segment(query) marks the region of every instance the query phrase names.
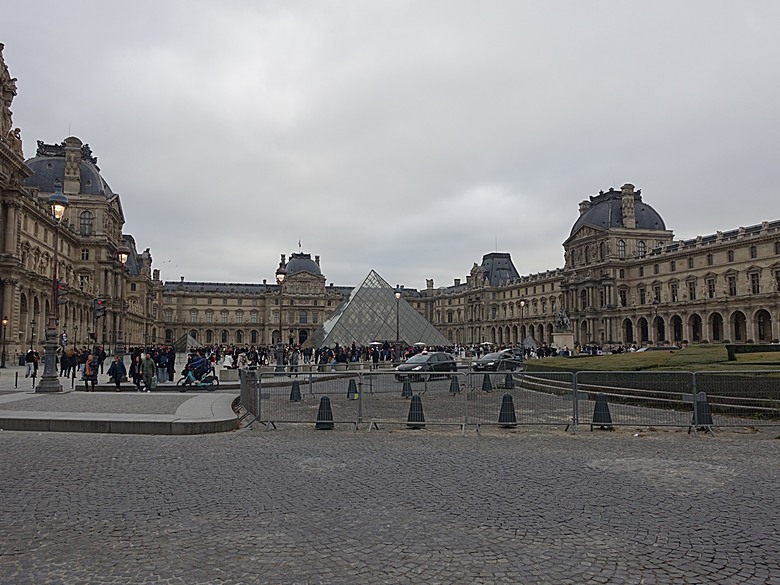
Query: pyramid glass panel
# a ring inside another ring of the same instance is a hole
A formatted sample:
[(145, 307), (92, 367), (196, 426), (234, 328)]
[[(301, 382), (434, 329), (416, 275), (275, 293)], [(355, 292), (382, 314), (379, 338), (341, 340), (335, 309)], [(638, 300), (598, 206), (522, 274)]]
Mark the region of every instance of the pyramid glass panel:
[(366, 346), (374, 342), (388, 342), (392, 344), (396, 341), (396, 315), (398, 315), (398, 330), (401, 344), (410, 345), (420, 342), (430, 346), (450, 346), (451, 342), (445, 337), (404, 299), (396, 300), (393, 288), (372, 269), (361, 285), (352, 290), (350, 297), (339, 306), (330, 318), (323, 323), (321, 327), (310, 336), (305, 345), (311, 347), (332, 347), (338, 344), (344, 346), (354, 343), (359, 346)]

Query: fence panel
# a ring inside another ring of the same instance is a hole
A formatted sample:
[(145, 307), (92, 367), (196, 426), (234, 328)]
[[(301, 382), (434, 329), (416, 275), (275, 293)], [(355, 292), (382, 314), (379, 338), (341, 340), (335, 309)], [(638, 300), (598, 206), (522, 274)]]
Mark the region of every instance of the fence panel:
[[(629, 372), (581, 371), (576, 374), (578, 405), (578, 424), (597, 424), (601, 426), (635, 425), (644, 426), (666, 426), (689, 427), (693, 422), (693, 374), (689, 372)], [(611, 420), (610, 424), (604, 425), (605, 418), (603, 410), (603, 406), (597, 409), (599, 394), (604, 395), (608, 416)]]
[(257, 419), (260, 417), (261, 406), (260, 395), (260, 379), (258, 370), (246, 370), (239, 370), (240, 394), (240, 403), (246, 409), (248, 414)]
[(508, 426), (521, 425), (569, 425), (573, 423), (574, 409), (574, 374), (567, 372), (532, 372), (517, 371), (496, 373), (471, 372), (469, 376), (470, 393), (468, 397), (467, 424)]
[(696, 372), (695, 377), (696, 390), (706, 395), (708, 406), (702, 411), (704, 416), (710, 414), (713, 426), (772, 426), (780, 424), (780, 371), (769, 371)]
[(326, 395), (329, 399), (334, 423), (356, 423), (359, 418), (359, 412), (357, 394), (353, 392), (349, 397), (350, 381), (354, 383), (353, 388), (357, 388), (360, 377), (359, 372), (346, 371), (342, 372), (308, 373), (287, 371), (283, 372), (263, 373), (261, 377), (261, 390), (260, 394), (262, 406), (260, 421), (268, 423), (309, 423), (314, 424), (317, 420), (321, 399)]
[(444, 375), (430, 376), (426, 374), (408, 378), (407, 396), (404, 395), (406, 377), (398, 377), (391, 371), (374, 370), (370, 372), (364, 372), (362, 376), (362, 395), (363, 421), (371, 423), (407, 424), (410, 419), (411, 396), (419, 395), (426, 425), (463, 425), (465, 421), (465, 388), (466, 376), (462, 373), (453, 373)]

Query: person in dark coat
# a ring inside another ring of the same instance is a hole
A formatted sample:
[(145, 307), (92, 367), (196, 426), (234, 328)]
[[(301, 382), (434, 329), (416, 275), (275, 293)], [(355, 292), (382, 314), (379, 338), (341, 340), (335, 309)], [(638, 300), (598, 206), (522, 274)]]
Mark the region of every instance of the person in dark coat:
[(115, 392), (121, 392), (121, 382), (127, 375), (127, 370), (119, 355), (115, 355), (113, 361), (108, 370), (108, 375), (114, 381), (116, 388)]
[(90, 353), (85, 364), (84, 371), (85, 391), (95, 391), (95, 387), (97, 380), (98, 371), (97, 370), (98, 365), (94, 358)]

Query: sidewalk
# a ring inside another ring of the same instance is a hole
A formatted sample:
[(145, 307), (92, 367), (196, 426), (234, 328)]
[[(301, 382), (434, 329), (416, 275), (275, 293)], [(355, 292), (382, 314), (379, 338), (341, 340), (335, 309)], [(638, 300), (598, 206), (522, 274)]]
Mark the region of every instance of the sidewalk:
[(178, 392), (174, 383), (161, 384), (154, 392), (136, 392), (131, 383), (122, 384), (122, 392), (117, 393), (113, 384), (107, 384), (108, 374), (101, 375), (95, 392), (83, 392), (84, 386), (77, 378), (71, 391), (72, 379), (60, 378), (64, 393), (35, 393), (32, 379), (24, 377), (25, 367), (8, 366), (0, 371), (0, 430), (15, 430), (106, 433), (183, 435), (225, 432), (238, 428), (238, 419), (231, 406), (238, 393), (237, 389), (222, 387), (220, 392), (191, 389), (186, 393)]

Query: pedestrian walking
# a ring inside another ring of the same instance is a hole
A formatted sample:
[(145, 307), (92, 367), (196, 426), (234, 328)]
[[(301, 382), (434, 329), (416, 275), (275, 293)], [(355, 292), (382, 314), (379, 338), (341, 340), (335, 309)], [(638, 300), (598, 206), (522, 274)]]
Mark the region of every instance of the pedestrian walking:
[(93, 355), (90, 354), (87, 359), (84, 369), (84, 373), (85, 391), (90, 392), (90, 391), (94, 392), (97, 380), (98, 370), (97, 371), (98, 366)]
[(116, 388), (115, 392), (121, 392), (121, 382), (127, 375), (127, 370), (119, 355), (115, 355), (113, 361), (108, 370), (108, 374), (115, 384)]

